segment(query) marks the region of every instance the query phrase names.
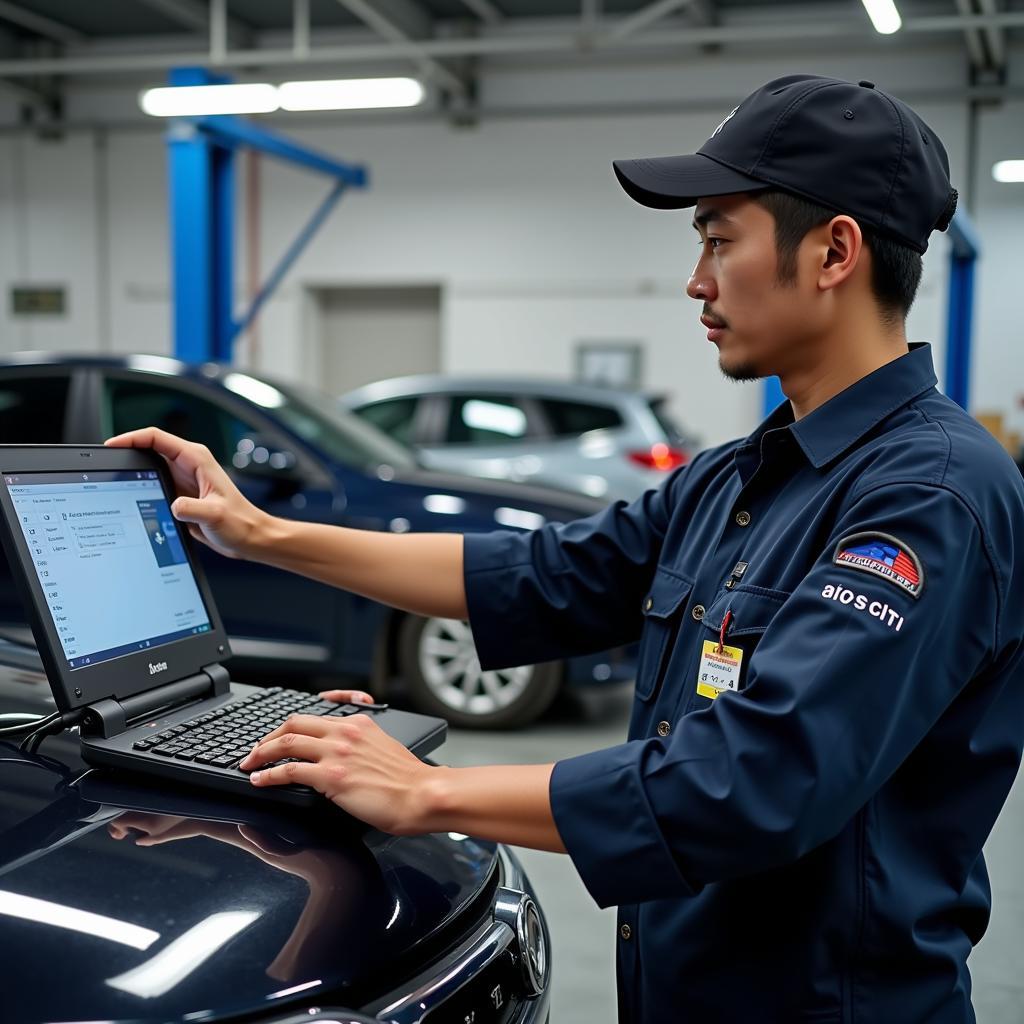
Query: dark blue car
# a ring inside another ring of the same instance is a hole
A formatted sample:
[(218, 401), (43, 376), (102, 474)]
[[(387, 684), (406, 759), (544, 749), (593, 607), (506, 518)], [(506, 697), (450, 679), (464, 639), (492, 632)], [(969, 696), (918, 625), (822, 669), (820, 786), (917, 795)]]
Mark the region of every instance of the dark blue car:
[(54, 710), (35, 650), (0, 642), (0, 730), (0, 805), (0, 1021), (9, 1024), (79, 1021), (161, 1024), (180, 1022), (271, 1024), (405, 1024), (474, 1021), (478, 1024), (545, 1024), (549, 1010), (550, 957), (548, 929), (528, 881), (511, 849), (455, 833), (397, 838), (363, 827), (330, 804), (302, 812), (264, 801), (241, 799), (88, 767), (80, 759), (78, 734), (66, 731), (34, 748), (8, 731)]
[[(207, 445), (252, 502), (278, 516), (375, 530), (474, 532), (498, 528), (531, 529), (546, 521), (568, 521), (597, 511), (603, 503), (568, 492), (426, 471), (409, 451), (342, 410), (329, 397), (216, 364), (190, 366), (158, 356), (62, 357), (34, 354), (0, 363), (0, 443), (95, 443), (117, 433), (151, 424)], [(386, 698), (399, 679), (414, 707), (468, 727), (511, 727), (530, 721), (547, 709), (561, 685), (615, 682), (632, 678), (633, 658), (622, 650), (570, 661), (482, 672), (467, 624), (460, 621), (416, 617), (267, 566), (227, 559), (202, 549), (205, 566), (240, 668), (354, 677), (367, 681), (375, 694)], [(0, 580), (0, 623), (24, 622), (13, 586)]]

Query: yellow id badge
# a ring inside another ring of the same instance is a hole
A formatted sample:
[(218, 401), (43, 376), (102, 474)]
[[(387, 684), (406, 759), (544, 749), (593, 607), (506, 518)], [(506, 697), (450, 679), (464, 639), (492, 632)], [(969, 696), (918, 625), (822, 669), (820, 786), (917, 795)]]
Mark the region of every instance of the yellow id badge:
[(712, 639), (703, 642), (702, 656), (698, 672), (697, 693), (712, 700), (725, 690), (739, 691), (740, 671), (744, 652), (741, 648), (722, 645)]

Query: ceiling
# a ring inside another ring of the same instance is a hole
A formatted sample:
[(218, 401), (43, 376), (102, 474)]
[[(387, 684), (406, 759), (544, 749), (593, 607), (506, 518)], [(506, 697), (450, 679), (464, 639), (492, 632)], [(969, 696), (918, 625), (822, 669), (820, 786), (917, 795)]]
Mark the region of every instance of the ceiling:
[(976, 80), (1000, 86), (1005, 78), (1008, 50), (1024, 41), (1024, 0), (897, 0), (904, 22), (898, 37), (877, 36), (859, 0), (555, 0), (101, 0), (0, 0), (0, 87), (27, 103), (58, 108), (62, 93), (76, 82), (153, 74), (191, 63), (242, 77), (318, 64), (346, 68), (346, 74), (390, 62), (412, 68), (458, 104), (472, 105), (477, 76), (502, 63), (587, 61), (587, 65), (684, 53), (718, 53), (746, 45), (767, 52), (797, 45), (846, 46), (919, 45), (921, 41), (939, 39), (962, 46)]

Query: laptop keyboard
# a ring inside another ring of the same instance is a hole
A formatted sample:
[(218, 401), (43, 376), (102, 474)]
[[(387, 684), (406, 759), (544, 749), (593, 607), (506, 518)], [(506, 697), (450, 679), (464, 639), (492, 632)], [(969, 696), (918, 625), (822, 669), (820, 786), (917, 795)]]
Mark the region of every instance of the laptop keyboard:
[[(220, 768), (234, 768), (251, 750), (257, 741), (279, 726), (292, 714), (305, 714), (340, 717), (367, 711), (384, 710), (386, 705), (358, 704), (344, 704), (323, 700), (310, 693), (276, 687), (257, 692), (158, 733), (135, 741), (132, 749), (149, 752), (162, 757)], [(278, 765), (292, 759), (273, 762)]]

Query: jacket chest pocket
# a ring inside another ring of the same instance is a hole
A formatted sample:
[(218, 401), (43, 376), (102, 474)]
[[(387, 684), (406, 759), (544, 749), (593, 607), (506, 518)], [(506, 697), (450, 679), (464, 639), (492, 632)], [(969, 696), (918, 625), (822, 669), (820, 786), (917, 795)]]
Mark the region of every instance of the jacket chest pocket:
[(693, 581), (658, 568), (642, 605), (644, 623), (637, 666), (636, 695), (640, 700), (648, 700), (658, 691), (674, 645), (693, 585)]
[[(790, 595), (786, 592), (758, 587), (745, 588), (741, 585), (733, 590), (723, 590), (706, 610), (703, 620), (702, 652), (705, 642), (717, 643), (723, 639), (723, 624), (725, 625), (724, 644), (731, 648), (738, 648), (742, 653), (737, 691), (745, 691), (749, 676), (751, 660), (758, 644), (780, 608)], [(698, 692), (699, 670), (696, 678), (692, 681), (687, 709), (707, 707), (713, 699)]]

